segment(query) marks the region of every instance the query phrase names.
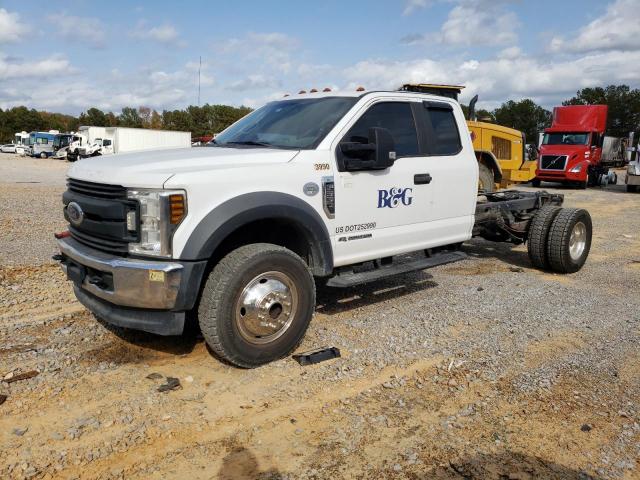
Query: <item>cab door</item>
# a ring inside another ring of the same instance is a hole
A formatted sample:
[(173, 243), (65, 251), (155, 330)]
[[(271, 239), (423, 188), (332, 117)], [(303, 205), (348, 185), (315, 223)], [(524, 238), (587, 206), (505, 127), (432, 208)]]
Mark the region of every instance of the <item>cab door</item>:
[[(392, 100), (380, 100), (366, 106), (360, 114), (343, 132), (335, 149), (336, 161), (339, 172), (335, 181), (334, 264), (339, 266), (468, 240), (471, 236), (477, 189), (478, 169), (467, 130), (460, 132), (457, 125), (466, 125), (461, 112), (456, 112), (450, 102), (424, 102), (420, 99), (396, 97)], [(384, 170), (349, 171), (344, 168), (340, 142), (368, 142), (368, 132), (371, 127), (386, 128), (394, 138), (396, 159), (392, 166)]]
[[(359, 115), (343, 132), (335, 149), (336, 161), (339, 172), (335, 180), (335, 203), (334, 262), (336, 266), (388, 256), (401, 249), (408, 251), (419, 249), (423, 241), (421, 233), (433, 200), (428, 171), (424, 169), (424, 156), (421, 151), (414, 111), (414, 102), (403, 99), (378, 100), (364, 106)], [(392, 166), (384, 170), (346, 171), (339, 142), (356, 142), (367, 143), (369, 130), (372, 126), (386, 128), (394, 138), (396, 160)]]

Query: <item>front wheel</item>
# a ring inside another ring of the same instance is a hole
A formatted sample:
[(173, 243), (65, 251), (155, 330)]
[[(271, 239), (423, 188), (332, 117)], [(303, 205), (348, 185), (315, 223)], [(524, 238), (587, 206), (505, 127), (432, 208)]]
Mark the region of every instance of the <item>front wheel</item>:
[(537, 178), (534, 178), (531, 182), (532, 187), (537, 188), (539, 188), (541, 185), (541, 180)]
[(631, 185), (627, 184), (626, 187), (626, 191), (630, 193), (636, 192), (637, 188), (637, 186), (635, 185)]
[(46, 153), (42, 152), (40, 155), (41, 160), (42, 159), (46, 159), (47, 157)]
[(214, 353), (230, 363), (243, 368), (254, 368), (290, 354), (300, 343), (311, 320), (315, 306), (315, 286), (313, 276), (304, 261), (289, 249), (270, 244), (260, 243), (243, 246), (229, 253), (214, 267), (205, 284), (198, 310), (200, 328), (207, 343)]

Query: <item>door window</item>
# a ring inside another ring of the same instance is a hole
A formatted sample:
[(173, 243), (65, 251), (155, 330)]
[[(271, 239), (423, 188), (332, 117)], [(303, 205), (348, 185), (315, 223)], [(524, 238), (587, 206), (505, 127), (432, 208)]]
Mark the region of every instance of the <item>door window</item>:
[(450, 108), (424, 108), (428, 133), (427, 151), (429, 155), (456, 155), (461, 151), (462, 147), (459, 133), (453, 110)]
[(375, 104), (364, 113), (351, 128), (342, 141), (353, 142), (367, 143), (369, 128), (376, 127), (381, 127), (389, 130), (394, 140), (396, 153), (397, 157), (415, 156), (419, 155), (417, 132), (410, 103), (404, 102), (386, 102)]

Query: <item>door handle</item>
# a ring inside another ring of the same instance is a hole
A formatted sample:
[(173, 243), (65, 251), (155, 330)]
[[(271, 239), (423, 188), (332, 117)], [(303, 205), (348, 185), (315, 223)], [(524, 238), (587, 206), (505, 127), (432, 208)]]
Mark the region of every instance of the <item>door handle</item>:
[(426, 174), (418, 174), (414, 175), (414, 184), (416, 185), (425, 184), (429, 184), (432, 180), (432, 176), (428, 173), (424, 173)]

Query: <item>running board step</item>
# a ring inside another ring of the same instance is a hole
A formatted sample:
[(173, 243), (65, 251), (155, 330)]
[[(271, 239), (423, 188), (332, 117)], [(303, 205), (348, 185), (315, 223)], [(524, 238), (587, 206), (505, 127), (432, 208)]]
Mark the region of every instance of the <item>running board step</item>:
[(341, 288), (348, 287), (371, 282), (393, 276), (429, 268), (466, 259), (467, 255), (462, 252), (456, 251), (437, 253), (430, 257), (392, 265), (358, 273), (350, 272), (339, 274), (331, 278), (327, 282), (327, 286)]

